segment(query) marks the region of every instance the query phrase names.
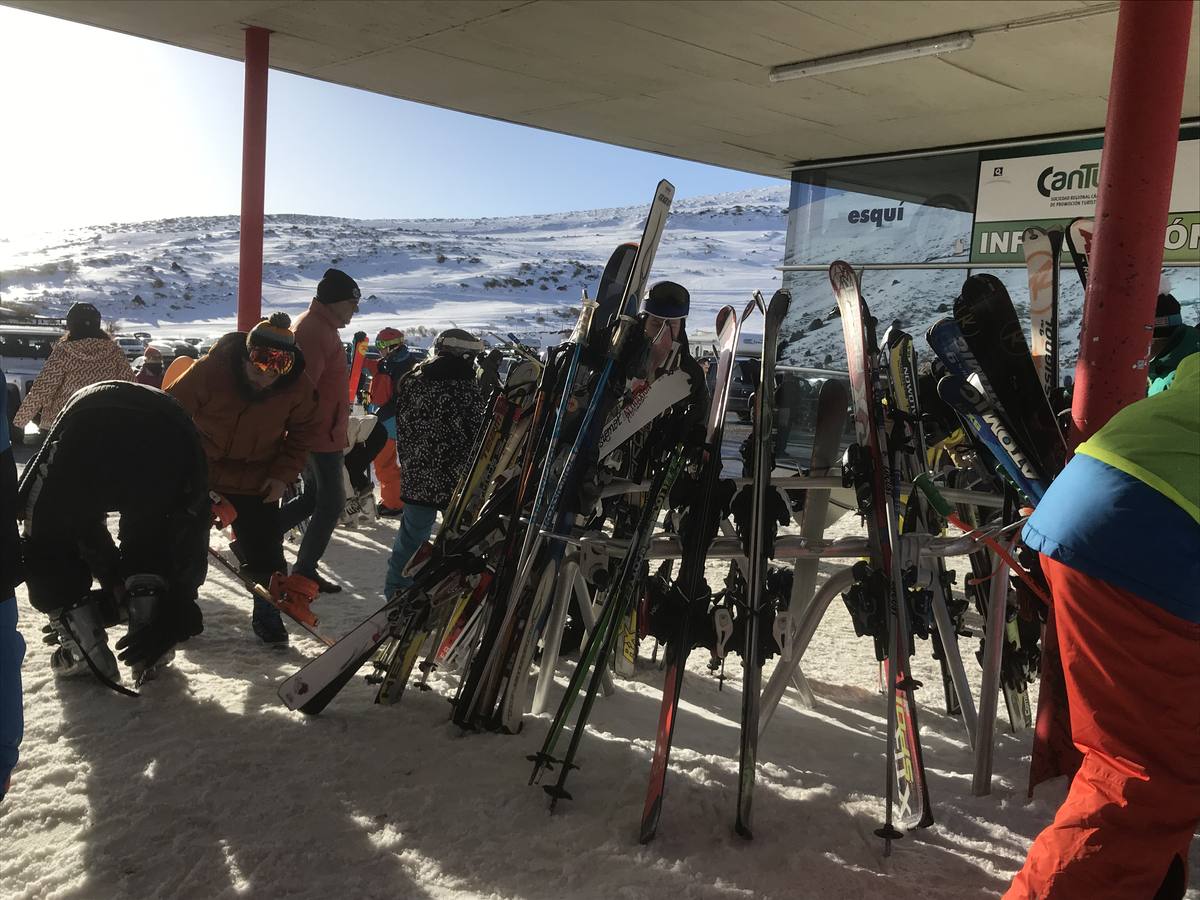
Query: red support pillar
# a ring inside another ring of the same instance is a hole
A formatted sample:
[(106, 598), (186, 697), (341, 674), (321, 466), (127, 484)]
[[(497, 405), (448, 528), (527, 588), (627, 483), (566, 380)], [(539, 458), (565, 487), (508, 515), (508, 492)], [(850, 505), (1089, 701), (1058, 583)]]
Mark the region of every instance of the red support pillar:
[(1096, 209), (1096, 230), (1091, 254), (1073, 402), (1073, 445), (1091, 436), (1123, 407), (1145, 395), (1147, 362), (1178, 139), (1192, 12), (1192, 0), (1122, 0), (1119, 12)]
[[(1118, 19), (1097, 204), (1072, 411), (1072, 447), (1095, 433), (1121, 408), (1145, 396), (1147, 358), (1154, 316), (1178, 139), (1192, 9), (1192, 0), (1122, 0)], [(1071, 739), (1070, 718), (1052, 608), (1043, 637), (1042, 676), (1030, 770), (1029, 796), (1037, 784), (1056, 775), (1074, 774), (1082, 758)]]
[(261, 287), (262, 279), (268, 74), (270, 30), (249, 26), (245, 32), (245, 70), (240, 248), (238, 297), (238, 330), (248, 331), (261, 317)]

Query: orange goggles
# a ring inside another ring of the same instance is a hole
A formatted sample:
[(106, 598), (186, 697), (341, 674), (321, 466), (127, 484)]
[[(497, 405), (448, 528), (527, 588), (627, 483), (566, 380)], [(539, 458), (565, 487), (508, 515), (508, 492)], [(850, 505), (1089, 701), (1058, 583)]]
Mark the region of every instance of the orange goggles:
[(256, 368), (265, 373), (271, 373), (279, 375), (287, 374), (293, 367), (295, 360), (294, 354), (286, 350), (268, 348), (264, 347), (256, 347), (249, 350), (249, 360)]

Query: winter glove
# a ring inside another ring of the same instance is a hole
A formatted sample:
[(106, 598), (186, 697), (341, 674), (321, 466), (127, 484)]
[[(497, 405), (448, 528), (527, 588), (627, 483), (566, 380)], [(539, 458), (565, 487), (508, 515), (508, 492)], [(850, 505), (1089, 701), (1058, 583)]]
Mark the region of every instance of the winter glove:
[(158, 614), (145, 625), (128, 633), (117, 642), (118, 659), (131, 667), (138, 665), (148, 669), (174, 646), (201, 632), (203, 628), (202, 612), (193, 600), (162, 603)]

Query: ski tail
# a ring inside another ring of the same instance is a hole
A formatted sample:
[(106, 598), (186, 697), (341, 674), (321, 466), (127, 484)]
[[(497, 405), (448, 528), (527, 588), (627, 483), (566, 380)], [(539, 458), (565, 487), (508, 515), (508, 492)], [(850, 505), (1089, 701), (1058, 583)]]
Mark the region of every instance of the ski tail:
[[(649, 276), (673, 201), (675, 189), (671, 183), (664, 179), (658, 183), (629, 275), (624, 288), (618, 315), (632, 315), (641, 300), (649, 281)], [(617, 324), (614, 316), (609, 325)]]
[(1070, 222), (1065, 235), (1067, 246), (1077, 273), (1082, 285), (1086, 289), (1089, 272), (1092, 242), (1094, 238), (1095, 228), (1094, 220), (1090, 218), (1076, 218)]

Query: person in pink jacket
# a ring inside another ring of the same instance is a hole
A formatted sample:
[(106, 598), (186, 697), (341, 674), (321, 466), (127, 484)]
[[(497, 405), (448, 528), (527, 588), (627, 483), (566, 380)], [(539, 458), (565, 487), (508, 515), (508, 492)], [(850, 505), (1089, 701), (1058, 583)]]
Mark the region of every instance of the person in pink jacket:
[(308, 310), (298, 317), (294, 331), (296, 340), (306, 361), (306, 374), (316, 386), (318, 401), (314, 432), (309, 442), (310, 454), (304, 473), (304, 490), (300, 495), (283, 505), (280, 525), (285, 533), (307, 518), (309, 522), (302, 539), (292, 571), (316, 581), (323, 593), (336, 593), (341, 587), (320, 577), (316, 570), (346, 502), (342, 472), (349, 417), (349, 367), (338, 329), (347, 325), (357, 310), (361, 293), (355, 281), (341, 270), (331, 268), (325, 272)]
[(36, 419), (42, 431), (48, 430), (62, 408), (77, 390), (101, 381), (114, 380), (134, 381), (134, 374), (123, 352), (103, 330), (99, 311), (91, 303), (74, 303), (66, 315), (67, 332), (55, 345), (14, 417), (13, 428), (19, 431)]

